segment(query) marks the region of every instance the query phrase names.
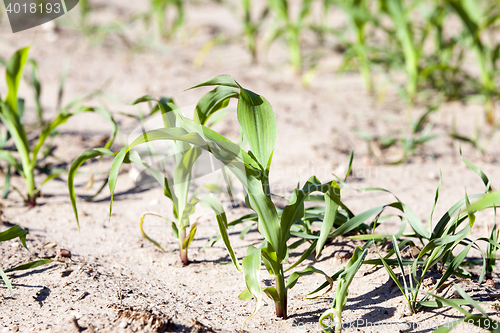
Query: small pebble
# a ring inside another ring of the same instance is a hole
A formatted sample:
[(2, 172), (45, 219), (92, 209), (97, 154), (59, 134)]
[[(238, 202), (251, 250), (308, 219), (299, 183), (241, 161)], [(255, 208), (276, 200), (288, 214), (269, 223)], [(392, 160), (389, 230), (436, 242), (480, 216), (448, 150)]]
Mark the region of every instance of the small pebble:
[(492, 279), (488, 279), (486, 282), (486, 286), (495, 288), (495, 283)]
[(67, 258), (71, 258), (71, 251), (67, 249), (59, 249), (58, 253), (60, 257)]

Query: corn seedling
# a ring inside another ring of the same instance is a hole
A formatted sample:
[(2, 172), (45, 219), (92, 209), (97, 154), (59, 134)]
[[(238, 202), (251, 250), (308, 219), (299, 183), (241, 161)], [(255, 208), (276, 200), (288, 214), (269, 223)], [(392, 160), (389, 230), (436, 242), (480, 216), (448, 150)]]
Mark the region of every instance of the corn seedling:
[(473, 136), (467, 136), (457, 132), (456, 127), (455, 117), (453, 117), (452, 121), (450, 137), (456, 140), (470, 144), (482, 154), (484, 154), (490, 141), (500, 125), (500, 120), (498, 120), (486, 131), (481, 127), (476, 122)]
[(500, 16), (500, 10), (497, 4), (489, 5), (485, 8), (485, 3), (466, 0), (447, 0), (446, 3), (458, 16), (461, 20), (464, 28), (464, 35), (466, 36), (463, 41), (467, 47), (472, 49), (476, 57), (480, 72), (480, 90), (485, 98), (486, 117), (489, 124), (494, 124), (494, 106), (497, 95), (497, 85), (495, 79), (497, 72), (496, 62), (500, 56), (500, 44), (494, 45), (490, 47), (485, 43), (483, 32), (493, 26), (498, 20)]
[[(191, 196), (189, 194), (196, 167), (203, 163), (208, 164), (212, 162), (205, 160), (201, 161), (202, 149), (192, 142), (173, 139), (173, 144), (169, 146), (170, 150), (169, 154), (173, 159), (173, 173), (169, 176), (164, 175), (168, 171), (163, 159), (160, 168), (150, 167), (136, 151), (128, 151), (137, 144), (138, 140), (144, 140), (150, 150), (149, 158), (153, 159), (152, 150), (149, 143), (157, 140), (155, 135), (150, 137), (149, 131), (144, 133), (127, 148), (128, 159), (124, 160), (119, 158), (126, 150), (122, 150), (115, 160), (110, 175), (110, 188), (113, 193), (116, 182), (114, 171), (123, 162), (128, 163), (132, 162), (142, 167), (158, 181), (164, 190), (165, 196), (172, 202), (175, 221), (171, 221), (167, 218), (155, 213), (146, 213), (141, 217), (140, 228), (144, 237), (163, 250), (161, 246), (144, 232), (143, 225), (145, 217), (149, 215), (158, 216), (170, 221), (174, 235), (179, 241), (180, 258), (185, 265), (189, 264), (188, 251), (189, 246), (194, 238), (197, 228), (196, 222), (191, 225), (190, 216), (194, 213), (199, 200), (197, 196), (201, 188), (196, 189)], [(164, 128), (156, 130), (160, 131), (180, 133), (181, 130), (187, 133), (191, 130), (181, 116), (181, 112), (174, 103), (172, 99), (164, 98), (157, 100), (150, 96), (144, 96), (130, 103), (134, 105), (146, 102), (156, 102), (157, 104), (149, 115), (161, 112)], [(195, 123), (201, 126), (219, 121), (213, 115), (222, 108), (227, 106), (229, 98), (236, 96), (232, 89), (225, 87), (220, 87), (209, 93), (201, 99), (196, 108)], [(76, 219), (79, 224), (76, 204), (76, 197), (74, 191), (74, 177), (78, 168), (88, 159), (98, 156), (114, 155), (111, 151), (104, 149), (94, 149), (85, 152), (72, 163), (69, 173), (68, 185), (71, 199)], [(219, 166), (214, 163), (215, 167)]]
[[(368, 264), (383, 265), (391, 278), (401, 291), (412, 314), (417, 312), (420, 307), (435, 307), (440, 305), (427, 300), (432, 293), (443, 285), (451, 275), (469, 279), (472, 274), (463, 268), (465, 258), (472, 247), (481, 252), (483, 259), (483, 267), (479, 280), (480, 284), (484, 278), (486, 269), (486, 257), (477, 244), (478, 241), (483, 241), (495, 248), (499, 248), (500, 244), (491, 239), (482, 238), (472, 241), (468, 238), (476, 220), (475, 212), (491, 207), (491, 196), (498, 193), (467, 195), (461, 200), (455, 204), (444, 214), (436, 225), (432, 228), (432, 218), (435, 206), (439, 197), (441, 181), (437, 189), (434, 203), (429, 220), (429, 226), (432, 231), (428, 232), (414, 213), (406, 206), (402, 211), (406, 219), (410, 224), (414, 233), (403, 237), (417, 238), (421, 243), (423, 247), (414, 260), (408, 259), (403, 259), (400, 249), (403, 247), (403, 243), (399, 244), (395, 235), (391, 236), (395, 251), (391, 251), (390, 256), (395, 255), (396, 259), (383, 258), (379, 252), (380, 259), (364, 261)], [(446, 267), (443, 274), (429, 293), (424, 293), (423, 297), (419, 296), (423, 282), (427, 274), (433, 266), (439, 263)], [(489, 188), (489, 181), (480, 170), (464, 159), (465, 163), (474, 171), (480, 174), (483, 181)], [(398, 266), (401, 272), (402, 282), (394, 271), (390, 266)], [(481, 199), (474, 204), (470, 204), (469, 199)], [(458, 252), (458, 256), (453, 254)], [(408, 265), (409, 269), (404, 269)]]
[(88, 33), (93, 29), (90, 23), (89, 22), (90, 14), (92, 10), (89, 0), (79, 0), (79, 7), (80, 21), (80, 25), (86, 35)]
[[(113, 130), (109, 141), (106, 145), (108, 148), (112, 143), (117, 130), (117, 126), (110, 114), (106, 110), (97, 108), (77, 107), (72, 111), (64, 108), (59, 111), (57, 117), (51, 122), (44, 126), (35, 145), (31, 146), (22, 119), (22, 115), (24, 111), (24, 105), (23, 100), (18, 99), (18, 90), (24, 66), (27, 61), (29, 47), (18, 50), (7, 63), (6, 70), (6, 77), (8, 89), (7, 95), (4, 100), (0, 100), (0, 120), (7, 129), (8, 135), (14, 143), (16, 152), (20, 157), (21, 163), (6, 149), (0, 150), (0, 158), (8, 163), (9, 166), (14, 167), (25, 180), (27, 195), (25, 199), (26, 203), (31, 207), (36, 206), (36, 198), (40, 189), (35, 183), (35, 177), (34, 172), (37, 167), (37, 163), (39, 159), (39, 153), (44, 144), (45, 140), (51, 135), (58, 126), (64, 123), (72, 116), (80, 114), (84, 112), (94, 112), (101, 115), (113, 125)], [(46, 177), (42, 184), (58, 176), (61, 172), (57, 171)]]
[[(497, 216), (497, 206), (493, 204), (492, 208), (494, 209), (494, 219), (492, 228), (488, 239), (484, 238), (482, 240), (487, 242), (486, 253), (486, 260), (485, 264), (486, 268), (486, 278), (490, 279), (494, 270), (496, 262), (497, 257), (497, 253), (500, 249), (497, 245), (499, 242), (500, 231), (497, 228), (497, 224), (496, 220)], [(485, 187), (485, 194), (491, 194), (493, 191), (490, 181), (483, 171), (469, 161), (462, 157), (463, 162), (473, 171), (481, 178)], [(477, 210), (482, 210), (491, 207), (489, 206), (482, 207), (478, 207)], [(468, 209), (470, 210), (470, 206)]]
[(246, 42), (247, 48), (250, 53), (252, 58), (252, 62), (257, 63), (257, 39), (260, 27), (265, 19), (269, 12), (269, 8), (265, 8), (260, 15), (256, 20), (252, 18), (252, 0), (243, 0), (242, 2), (244, 13), (242, 21), (244, 28), (244, 33), (246, 38)]
[(407, 81), (405, 90), (408, 104), (412, 106), (417, 90), (419, 65), (419, 61), (422, 54), (422, 49), (423, 43), (417, 44), (415, 40), (415, 28), (411, 23), (410, 15), (413, 7), (419, 3), (416, 1), (406, 5), (406, 3), (402, 0), (389, 1), (381, 0), (380, 3), (382, 11), (385, 12), (392, 21), (394, 31), (388, 35), (391, 36), (395, 36), (396, 40), (403, 55), (405, 72), (407, 76)]
[[(161, 38), (166, 39), (170, 37), (184, 22), (184, 0), (150, 0), (150, 11), (144, 15), (145, 20), (148, 26), (152, 17), (156, 26), (156, 30)], [(167, 11), (170, 7), (175, 8), (176, 13), (176, 17), (169, 28), (166, 19)]]
[[(417, 120), (418, 121), (412, 123), (408, 134), (403, 137), (394, 137), (390, 136), (376, 137), (362, 130), (356, 130), (356, 134), (367, 142), (369, 152), (376, 157), (385, 161), (385, 163), (394, 164), (398, 164), (406, 161), (408, 157), (417, 153), (422, 145), (438, 136), (439, 135), (431, 134), (433, 123), (429, 121), (430, 115), (437, 110), (438, 107), (428, 107), (426, 112), (423, 113)], [(381, 155), (381, 151), (397, 144), (401, 144), (401, 156), (391, 160), (384, 160)], [(379, 148), (375, 151), (374, 147)]]
[(277, 25), (272, 31), (268, 43), (269, 44), (275, 40), (283, 36), (285, 39), (287, 45), (290, 58), (290, 62), (294, 69), (298, 72), (302, 69), (302, 56), (300, 44), (301, 31), (307, 27), (305, 22), (310, 13), (312, 5), (312, 0), (302, 0), (299, 14), (296, 19), (292, 18), (288, 0), (268, 0), (269, 9), (276, 19)]
[(330, 319), (331, 325), (335, 327), (335, 333), (342, 333), (342, 313), (346, 304), (348, 296), (348, 289), (355, 275), (361, 266), (369, 250), (357, 247), (343, 272), (339, 275), (337, 287), (333, 304), (332, 303), (332, 308), (323, 313), (319, 320), (322, 329), (326, 332), (331, 333), (331, 326), (326, 325), (324, 322), (326, 319)]
[[(137, 159), (137, 155), (131, 155), (131, 160), (144, 166), (147, 170), (151, 172), (164, 188), (164, 195), (172, 201), (174, 217), (178, 222), (170, 221), (174, 235), (179, 242), (179, 249), (181, 261), (186, 265), (189, 265), (188, 250), (189, 246), (195, 236), (197, 228), (197, 222), (193, 223), (191, 227), (190, 217), (194, 212), (199, 201), (197, 195), (201, 188), (195, 190), (191, 197), (189, 193), (197, 164), (199, 166), (202, 153), (202, 149), (186, 142), (181, 141), (173, 143), (174, 169), (173, 176), (169, 177), (164, 177), (158, 174), (158, 170), (154, 170), (145, 163)], [(183, 124), (175, 116), (179, 111), (176, 105), (169, 99), (163, 98), (158, 101), (157, 107), (152, 111), (160, 110), (163, 117), (165, 128), (182, 128)], [(202, 109), (208, 106), (202, 100), (197, 107), (197, 115), (196, 119), (201, 125), (205, 125), (209, 118), (200, 115), (203, 113)], [(149, 215), (160, 215), (153, 213), (145, 213), (141, 218), (141, 232), (145, 238), (152, 242), (163, 250), (159, 244), (146, 235), (143, 229), (144, 216)], [(136, 104), (151, 99), (147, 96), (131, 103)], [(166, 171), (167, 167), (163, 165), (162, 169)], [(163, 216), (161, 217), (167, 220), (169, 219)]]
[[(5, 270), (5, 271), (0, 268), (0, 275), (3, 281), (12, 294), (13, 288), (11, 283), (6, 273), (13, 271), (20, 270), (25, 270), (33, 268), (52, 262), (52, 260), (45, 258), (24, 264)], [(0, 242), (2, 242), (18, 238), (25, 249), (29, 251), (26, 243), (26, 239), (27, 231), (23, 229), (17, 225), (15, 225), (10, 228), (0, 233)]]
[[(287, 241), (290, 239), (290, 227), (304, 215), (304, 201), (310, 193), (318, 191), (324, 194), (327, 210), (320, 235), (315, 247), (317, 254), (320, 252), (333, 225), (340, 201), (339, 188), (336, 182), (322, 184), (314, 177), (310, 178), (301, 189), (295, 190), (290, 199), (290, 204), (285, 207), (280, 219), (270, 198), (269, 183), (269, 171), (276, 138), (276, 126), (273, 109), (263, 97), (243, 88), (229, 76), (218, 76), (193, 87), (210, 86), (218, 86), (199, 101), (194, 121), (184, 117), (178, 113), (162, 110), (164, 117), (175, 117), (180, 127), (163, 128), (146, 132), (120, 151), (114, 159), (109, 178), (110, 189), (113, 194), (120, 165), (134, 154), (129, 150), (140, 144), (161, 140), (167, 140), (192, 144), (196, 149), (200, 148), (209, 152), (233, 174), (243, 186), (246, 192), (246, 202), (258, 215), (258, 229), (265, 239), (259, 248), (250, 246), (242, 264), (237, 260), (228, 237), (225, 213), (219, 200), (211, 194), (200, 200), (200, 203), (215, 211), (222, 238), (236, 268), (244, 273), (247, 288), (239, 297), (243, 299), (255, 297), (257, 301), (255, 311), (250, 317), (256, 314), (262, 303), (262, 291), (275, 301), (277, 317), (287, 318), (287, 290), (293, 287), (301, 276), (319, 273), (330, 279), (325, 273), (312, 267), (293, 273), (286, 284), (283, 265), (288, 257)], [(226, 106), (230, 98), (238, 98), (238, 119), (250, 146), (250, 151), (246, 152), (237, 145), (216, 132), (200, 124), (215, 112)], [(276, 287), (270, 287), (263, 290), (259, 285), (258, 274), (263, 260), (267, 270), (276, 278)]]
[(431, 89), (443, 95), (448, 99), (462, 99), (465, 92), (473, 90), (472, 82), (474, 81), (463, 69), (465, 49), (461, 47), (459, 42), (462, 36), (459, 33), (449, 37), (444, 33), (446, 19), (450, 16), (446, 6), (442, 4), (434, 4), (429, 11), (424, 10), (426, 14), (424, 16), (426, 26), (429, 30), (429, 36), (434, 38), (434, 50), (424, 55), (424, 68), (422, 68), (420, 73), (422, 81), (429, 85)]
[(371, 93), (373, 90), (373, 81), (372, 83), (369, 55), (369, 51), (370, 47), (367, 42), (366, 26), (371, 23), (377, 23), (369, 7), (370, 2), (366, 0), (357, 0), (343, 1), (331, 0), (330, 3), (340, 8), (348, 18), (349, 25), (350, 29), (354, 35), (354, 42), (343, 41), (349, 51), (345, 56), (344, 63), (346, 64), (353, 57), (357, 57), (359, 64), (359, 71), (364, 81), (366, 89)]

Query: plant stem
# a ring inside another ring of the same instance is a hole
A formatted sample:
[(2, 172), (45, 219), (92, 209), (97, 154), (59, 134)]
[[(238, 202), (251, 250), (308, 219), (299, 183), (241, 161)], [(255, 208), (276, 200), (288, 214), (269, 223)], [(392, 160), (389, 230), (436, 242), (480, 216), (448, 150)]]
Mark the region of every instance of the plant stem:
[(335, 333), (341, 333), (342, 331), (342, 311), (340, 310), (336, 310), (335, 313), (335, 322), (334, 320)]
[(279, 302), (275, 302), (276, 310), (276, 316), (280, 318), (287, 319), (287, 291), (285, 282), (283, 268), (281, 264), (280, 266), (280, 271), (278, 275), (276, 275), (276, 288), (279, 298)]
[(290, 61), (293, 67), (297, 73), (299, 73), (302, 67), (302, 60), (300, 48), (300, 37), (296, 27), (291, 27), (289, 31), (288, 32), (288, 45), (290, 56)]
[(188, 255), (188, 247), (184, 248), (184, 242), (186, 238), (186, 228), (181, 228), (180, 232), (179, 233), (179, 242), (180, 258), (184, 265), (188, 265), (189, 264)]
[(25, 178), (27, 189), (27, 206), (31, 208), (36, 206), (36, 195), (37, 197), (35, 181), (33, 171), (30, 167), (25, 167), (25, 165), (23, 162), (23, 166)]
[(494, 101), (492, 97), (488, 97), (485, 106), (487, 123), (491, 125), (495, 123), (494, 110)]

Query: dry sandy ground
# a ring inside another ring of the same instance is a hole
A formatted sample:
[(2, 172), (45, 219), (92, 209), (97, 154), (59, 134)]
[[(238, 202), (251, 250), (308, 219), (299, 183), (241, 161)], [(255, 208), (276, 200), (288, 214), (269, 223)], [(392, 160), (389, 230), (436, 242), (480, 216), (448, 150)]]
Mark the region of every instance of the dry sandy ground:
[[(351, 150), (355, 151), (353, 175), (349, 183), (355, 188), (374, 186), (387, 188), (410, 207), (427, 224), (439, 176), (442, 171), (442, 190), (435, 216), (440, 216), (466, 193), (482, 192), (483, 186), (479, 178), (460, 161), (459, 143), (449, 138), (453, 117), (459, 134), (472, 136), (476, 126), (484, 123), (481, 105), (445, 104), (431, 119), (438, 138), (425, 145), (405, 163), (397, 166), (385, 165), (380, 160), (391, 156), (370, 156), (366, 143), (353, 132), (358, 129), (381, 135), (401, 132), (405, 127), (406, 108), (390, 90), (380, 102), (364, 93), (358, 73), (335, 74), (342, 56), (331, 52), (321, 60), (311, 84), (307, 88), (286, 64), (286, 49), (278, 43), (253, 66), (238, 36), (241, 28), (230, 12), (216, 4), (203, 2), (188, 7), (188, 24), (180, 36), (161, 48), (154, 43), (142, 51), (131, 51), (119, 38), (111, 37), (96, 45), (71, 29), (63, 28), (54, 33), (38, 28), (12, 35), (4, 19), (0, 27), (0, 57), (7, 58), (19, 47), (32, 44), (30, 56), (38, 61), (43, 85), (43, 103), (47, 109), (47, 118), (54, 114), (59, 79), (64, 66), (68, 67), (66, 102), (77, 96), (100, 88), (104, 83), (109, 97), (100, 99), (110, 107), (120, 124), (121, 132), (113, 148), (118, 150), (139, 123), (119, 113), (137, 114), (137, 108), (125, 104), (144, 94), (173, 97), (180, 106), (194, 105), (203, 94), (201, 90), (183, 91), (188, 87), (219, 74), (230, 74), (243, 86), (266, 97), (276, 112), (278, 136), (271, 177), (273, 193), (286, 194), (313, 174), (323, 181), (332, 180), (332, 173), (343, 174)], [(10, 224), (17, 224), (29, 230), (28, 243), (33, 255), (21, 249), (18, 240), (0, 244), (3, 269), (39, 256), (55, 254), (58, 248), (70, 249), (73, 262), (56, 262), (30, 271), (9, 274), (16, 289), (13, 294), (0, 285), (0, 331), (107, 332), (215, 332), (237, 331), (253, 308), (253, 302), (238, 301), (238, 294), (244, 289), (244, 278), (231, 264), (222, 243), (202, 251), (205, 241), (218, 230), (212, 213), (207, 212), (200, 218), (197, 236), (190, 249), (191, 264), (185, 268), (179, 263), (177, 245), (168, 225), (152, 219), (146, 230), (164, 245), (165, 254), (141, 237), (137, 222), (144, 211), (152, 211), (171, 216), (171, 206), (159, 188), (148, 189), (137, 187), (125, 167), (119, 179), (113, 214), (109, 219), (109, 194), (107, 189), (92, 202), (79, 202), (81, 230), (77, 228), (67, 193), (65, 178), (47, 183), (37, 207), (29, 210), (14, 191), (4, 202), (2, 231)], [(365, 332), (404, 331), (403, 323), (420, 323), (410, 332), (431, 332), (431, 327), (460, 317), (458, 312), (450, 310), (422, 311), (411, 317), (406, 316), (403, 298), (384, 270), (371, 271), (363, 266), (352, 284), (343, 320), (355, 326), (352, 330)], [(320, 332), (317, 319), (332, 303), (333, 291), (313, 301), (302, 297), (324, 281), (316, 276), (302, 280), (289, 293), (289, 320), (274, 319), (273, 306), (268, 300), (257, 316), (247, 322), (244, 329), (250, 332)], [(53, 163), (65, 168), (83, 150), (97, 146), (108, 133), (110, 127), (96, 115), (81, 115), (60, 128), (61, 136), (56, 137)], [(500, 135), (495, 134), (483, 156), (466, 144), (462, 145), (463, 154), (490, 177), (494, 188), (499, 186)], [(319, 259), (309, 258), (301, 267), (313, 265), (332, 275), (346, 264), (342, 254), (353, 250), (357, 243), (340, 238), (330, 241)], [(355, 213), (394, 200), (389, 194), (347, 192), (344, 201)], [(86, 165), (84, 170), (97, 174), (93, 189), (85, 190), (88, 174), (77, 176), (78, 195), (88, 196), (99, 187), (111, 161), (106, 160)], [(495, 303), (487, 296), (497, 294), (500, 281), (495, 273), (496, 286), (477, 285), (476, 281), (463, 281), (460, 286), (479, 299)], [(200, 67), (192, 65), (202, 47), (218, 31), (237, 42), (214, 47)], [(239, 229), (231, 234), (238, 258), (244, 255), (249, 244), (259, 244), (260, 237), (254, 228), (242, 241), (238, 237)], [(238, 130), (234, 111), (215, 127), (224, 134), (234, 138)], [(485, 214), (476, 221), (474, 236), (485, 236), (493, 218)], [(244, 207), (227, 211), (230, 220), (248, 212)], [(394, 232), (400, 228), (394, 221), (381, 226), (380, 231)], [(119, 7), (124, 11), (139, 10), (114, 1), (109, 8)], [(262, 285), (273, 283), (270, 277), (262, 272)], [(23, 85), (22, 93), (29, 100), (31, 92)], [(381, 323), (395, 324), (387, 328), (374, 326)], [(15, 178), (14, 184), (23, 189), (22, 181)], [(1, 81), (0, 92), (5, 96), (5, 83)], [(417, 107), (413, 112), (415, 117), (424, 110)], [(75, 15), (60, 24), (76, 21)], [(488, 313), (496, 313), (492, 307), (485, 307)]]

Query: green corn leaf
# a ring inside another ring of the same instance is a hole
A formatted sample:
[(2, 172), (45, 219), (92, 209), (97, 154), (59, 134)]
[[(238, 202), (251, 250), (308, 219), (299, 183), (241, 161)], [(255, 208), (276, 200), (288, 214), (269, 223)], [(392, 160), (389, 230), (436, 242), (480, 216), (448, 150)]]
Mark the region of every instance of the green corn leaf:
[(11, 293), (13, 293), (13, 288), (11, 283), (4, 271), (1, 268), (0, 271), (0, 275), (2, 279)]
[(271, 299), (276, 303), (279, 303), (280, 300), (279, 295), (275, 287), (268, 287), (264, 289), (263, 288), (263, 292)]
[[(489, 193), (485, 195), (479, 200), (467, 207), (467, 212), (471, 212), (480, 211), (494, 206), (498, 206), (500, 203), (500, 191), (495, 191)], [(474, 196), (470, 196), (471, 198)]]
[[(474, 211), (467, 210), (468, 220), (469, 218), (469, 224), (471, 228), (472, 228), (475, 221), (475, 216)], [(470, 203), (469, 199), (467, 195), (467, 193), (465, 193), (465, 198), (466, 208), (470, 207)]]
[(164, 219), (168, 221), (168, 218), (165, 217), (159, 214), (154, 213), (150, 212), (147, 212), (143, 214), (140, 219), (140, 229), (142, 236), (155, 245), (164, 252), (166, 252), (165, 251), (158, 242), (149, 237), (143, 230), (144, 218), (148, 215), (156, 216)]
[[(452, 206), (441, 218), (436, 226), (435, 226), (430, 239), (433, 239), (442, 237), (450, 220), (456, 215), (465, 204), (465, 198), (459, 201)], [(485, 196), (485, 194), (475, 194), (468, 197), (472, 199), (480, 198)], [(483, 209), (474, 209), (477, 211)], [(475, 204), (471, 205), (472, 206)]]
[(179, 231), (175, 222), (173, 220), (171, 223), (172, 227), (172, 231), (175, 238), (178, 239), (179, 239)]
[(74, 112), (70, 112), (64, 111), (60, 112), (53, 122), (45, 126), (42, 131), (39, 138), (37, 143), (33, 149), (32, 156), (31, 165), (33, 169), (37, 161), (37, 156), (39, 151), (43, 145), (45, 141), (57, 127), (67, 122), (69, 118), (73, 116), (78, 115), (84, 112), (93, 112), (100, 115), (110, 122), (112, 126), (112, 132), (110, 138), (108, 142), (104, 148), (109, 148), (113, 142), (115, 137), (118, 130), (117, 124), (111, 115), (107, 110), (101, 108), (79, 107)]
[(334, 181), (332, 181), (327, 192), (324, 195), (326, 210), (320, 232), (319, 238), (317, 243), (316, 252), (316, 258), (318, 257), (327, 239), (329, 234), (333, 227), (337, 214), (340, 201), (340, 186)]
[(238, 299), (243, 301), (252, 299), (253, 297), (252, 293), (246, 289), (242, 291), (238, 297)]
[[(304, 270), (292, 273), (288, 279), (286, 286), (287, 289), (290, 289), (294, 287), (298, 281), (298, 279), (304, 276), (308, 276), (314, 274), (318, 274), (323, 275), (326, 279), (329, 285), (329, 288), (322, 294), (325, 294), (329, 292), (333, 287), (333, 279), (329, 276), (323, 271), (315, 268), (312, 266), (305, 268)], [(310, 296), (306, 298), (314, 298), (318, 296), (316, 296)]]
[(261, 265), (261, 250), (253, 246), (249, 246), (247, 253), (247, 257), (243, 258), (242, 265), (243, 272), (245, 277), (245, 281), (248, 291), (253, 295), (256, 300), (256, 305), (254, 310), (250, 316), (246, 318), (242, 324), (242, 331), (246, 321), (250, 319), (256, 315), (260, 308), (262, 304), (262, 290), (259, 284), (259, 273)]
[(196, 207), (199, 201), (199, 199), (195, 197), (193, 197), (190, 202), (188, 202), (184, 209), (181, 217), (180, 218), (181, 221), (189, 221), (189, 216), (190, 216), (195, 213)]
[[(238, 118), (240, 125), (249, 141), (250, 149), (261, 165), (267, 168), (269, 166), (276, 141), (276, 123), (274, 113), (269, 103), (263, 97), (243, 88), (232, 78), (226, 75), (220, 75), (211, 79), (192, 87), (191, 89), (204, 86), (211, 86), (215, 85), (241, 89), (240, 90), (238, 105)], [(236, 92), (235, 90), (222, 89), (226, 91), (224, 96), (226, 100), (229, 96), (235, 96)]]
[(9, 165), (14, 167), (19, 173), (20, 175), (24, 175), (21, 165), (20, 166), (18, 162), (8, 151), (4, 150), (0, 150), (0, 160), (2, 160), (6, 161)]
[(5, 102), (17, 115), (18, 95), (18, 90), (20, 82), (22, 75), (23, 69), (26, 63), (30, 47), (27, 47), (20, 49), (12, 56), (7, 64), (6, 71), (6, 78), (8, 89), (8, 93)]
[[(400, 264), (399, 260), (395, 259), (387, 259), (385, 257), (383, 262), (381, 259), (368, 259), (364, 261), (364, 264), (371, 265), (377, 265), (375, 266), (383, 265), (384, 262), (391, 266), (397, 266)], [(405, 266), (413, 265), (415, 261), (416, 260), (405, 259), (401, 259), (401, 264)], [(418, 265), (422, 265), (426, 262), (419, 260), (417, 262)]]
[[(445, 272), (438, 281), (430, 292), (431, 293), (432, 293), (444, 284), (450, 276), (454, 274), (456, 270), (460, 267), (460, 265), (464, 262), (465, 258), (473, 244), (471, 241), (468, 246), (457, 255), (451, 262), (447, 268)], [(426, 295), (423, 299), (424, 302), (426, 300), (428, 296)]]
[(14, 226), (2, 232), (0, 232), (0, 242), (1, 242), (20, 237), (19, 238), (24, 246), (27, 250), (27, 246), (25, 242), (27, 231), (23, 229), (19, 226), (18, 225), (14, 225)]
[(354, 151), (351, 150), (349, 158), (348, 167), (344, 178), (344, 182), (346, 182), (349, 175), (350, 175), (352, 168), (353, 159), (354, 155)]
[(402, 260), (401, 253), (400, 253), (398, 244), (395, 236), (393, 236), (392, 239), (393, 244), (397, 261), (402, 275), (405, 293), (410, 292), (408, 291), (413, 290), (413, 281), (411, 277), (409, 277), (409, 280), (410, 288), (408, 288), (406, 281), (404, 266)]
[(97, 157), (114, 155), (113, 151), (103, 148), (98, 148), (94, 149), (88, 150), (84, 152), (73, 161), (68, 172), (68, 186), (69, 194), (71, 202), (77, 223), (79, 229), (79, 222), (77, 209), (76, 204), (76, 197), (74, 185), (74, 178), (79, 167), (85, 162), (90, 159)]
[(304, 251), (299, 259), (293, 264), (288, 268), (284, 271), (286, 272), (289, 271), (297, 266), (310, 256), (314, 251), (316, 248), (317, 240), (314, 240), (306, 251)]
[[(419, 302), (419, 305), (430, 308), (442, 308), (445, 306), (449, 306), (449, 305), (445, 303), (440, 299), (436, 299), (438, 300), (430, 301), (423, 301)], [(467, 300), (463, 299), (449, 299), (449, 301), (452, 301), (454, 305), (458, 306), (463, 305), (470, 305), (470, 304)], [(433, 295), (428, 295), (431, 296)]]
[(433, 205), (431, 211), (429, 222), (430, 226), (430, 230), (432, 230), (432, 220), (434, 211), (440, 194), (441, 185), (442, 181), (442, 174), (440, 169), (440, 176), (438, 185), (435, 192), (435, 196)]
[(231, 76), (227, 75), (219, 75), (211, 79), (207, 80), (188, 89), (188, 90), (200, 87), (207, 86), (224, 86), (236, 88), (239, 88), (239, 86), (236, 82)]
[(200, 200), (200, 204), (205, 207), (210, 208), (214, 211), (218, 223), (219, 231), (226, 247), (236, 268), (240, 271), (243, 271), (235, 255), (231, 244), (229, 238), (227, 231), (228, 226), (227, 221), (226, 215), (222, 206), (221, 202), (211, 193)]
[(462, 297), (465, 300), (477, 310), (484, 316), (487, 318), (488, 318), (488, 316), (484, 310), (480, 307), (478, 303), (471, 298), (467, 293), (457, 285), (454, 282), (454, 286), (455, 288)]
[(491, 183), (487, 176), (485, 175), (483, 171), (476, 166), (474, 164), (462, 157), (463, 162), (473, 171), (477, 174), (478, 174), (481, 179), (486, 187), (485, 192), (490, 192), (491, 190)]
[(354, 278), (354, 277), (363, 263), (363, 261), (368, 253), (368, 249), (362, 249), (361, 247), (357, 247), (354, 252), (345, 269), (340, 275), (338, 279), (343, 282), (338, 284), (333, 307), (335, 307), (335, 302), (340, 302), (342, 311), (346, 303), (348, 293), (348, 289)]
[(26, 270), (38, 267), (52, 262), (52, 260), (50, 259), (40, 259), (42, 260), (38, 260), (34, 261), (11, 268), (6, 270), (5, 272), (9, 272), (22, 270)]
[(138, 105), (136, 104), (152, 101), (157, 101), (157, 99), (152, 96), (148, 95), (143, 95), (145, 96), (140, 97), (129, 103), (129, 105)]
[(250, 149), (257, 158), (259, 163), (266, 168), (269, 168), (276, 141), (276, 122), (274, 113), (269, 103), (262, 97), (248, 90), (241, 88), (240, 97), (237, 110), (239, 122), (245, 134), (249, 141)]
[(5, 174), (5, 181), (3, 187), (4, 187), (2, 193), (1, 198), (3, 199), (7, 198), (8, 195), (10, 191), (10, 183), (12, 175), (12, 170), (10, 166), (7, 167), (7, 171)]
[(109, 215), (111, 216), (113, 202), (114, 192), (116, 185), (120, 167), (124, 161), (127, 153), (129, 149), (126, 147), (124, 147), (116, 155), (112, 163), (111, 170), (110, 168), (109, 180), (110, 198), (110, 211)]
[(177, 208), (180, 215), (180, 228), (183, 229), (189, 226), (189, 219), (190, 211), (194, 213), (194, 206), (192, 205), (188, 207), (188, 196), (193, 166), (201, 154), (202, 149), (194, 146), (187, 151), (182, 153), (182, 155), (174, 170), (173, 184), (178, 200), (178, 206)]
[(186, 249), (189, 248), (190, 245), (193, 240), (197, 230), (197, 221), (194, 223), (193, 223), (190, 229), (190, 231), (182, 246)]
[(430, 235), (428, 231), (425, 228), (422, 222), (418, 218), (415, 214), (406, 204), (399, 202), (397, 203), (389, 205), (400, 210), (403, 212), (410, 225), (417, 235), (422, 238), (429, 239)]
[(379, 207), (372, 208), (362, 213), (361, 213), (350, 219), (345, 223), (330, 234), (329, 237), (336, 237), (344, 234), (358, 227), (363, 223), (373, 216), (380, 213), (387, 206), (377, 206)]
[(36, 61), (32, 59), (29, 59), (28, 62), (31, 66), (31, 78), (29, 81), (30, 85), (33, 87), (34, 93), (34, 99), (35, 99), (37, 115), (39, 119), (40, 124), (43, 124), (43, 115), (42, 113), (43, 111), (40, 100), (41, 94), (41, 84), (39, 78), (38, 65)]
[[(310, 295), (314, 294), (320, 291), (329, 286), (328, 282), (326, 282), (324, 283), (313, 291), (307, 294)], [(345, 268), (342, 268), (331, 276), (332, 281), (336, 281), (339, 277), (345, 270)], [(375, 242), (371, 241), (369, 241), (365, 243), (362, 248), (364, 250), (369, 248)], [(367, 261), (365, 260), (364, 259), (363, 264)]]
[(196, 107), (195, 111), (194, 120), (199, 122), (200, 124), (205, 125), (209, 118), (216, 112), (224, 108), (228, 105), (230, 98), (239, 98), (239, 94), (238, 89), (232, 87), (222, 86), (218, 86), (213, 90), (204, 95), (199, 101)]

